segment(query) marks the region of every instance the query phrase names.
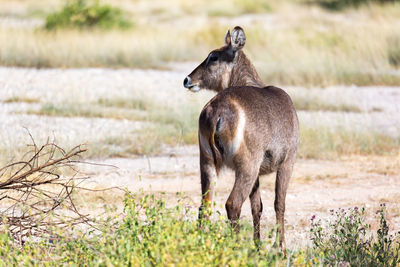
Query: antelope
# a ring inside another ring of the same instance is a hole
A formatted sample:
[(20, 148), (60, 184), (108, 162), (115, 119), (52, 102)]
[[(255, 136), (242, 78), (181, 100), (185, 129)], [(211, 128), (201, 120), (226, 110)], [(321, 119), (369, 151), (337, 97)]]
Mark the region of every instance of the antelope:
[(199, 210), (199, 219), (208, 220), (211, 213), (211, 206), (214, 190), (214, 182), (223, 166), (233, 169), (235, 173), (235, 182), (225, 205), (228, 217), (233, 228), (238, 232), (240, 230), (239, 221), (242, 205), (248, 196), (250, 199), (254, 230), (254, 240), (256, 244), (260, 239), (260, 220), (263, 208), (259, 186), (259, 176), (276, 172), (274, 208), (278, 227), (277, 240), (283, 250), (285, 245), (284, 226), (285, 200), (289, 182), (292, 172), (299, 139), (299, 130), (297, 114), (290, 97), (284, 90), (273, 86), (265, 86), (253, 65), (242, 50), (246, 40), (245, 33), (241, 27), (237, 26), (233, 30), (226, 33), (224, 46), (210, 52), (206, 59), (183, 80), (184, 87), (194, 92), (204, 89), (212, 90), (218, 93), (203, 107), (199, 119), (198, 137), (199, 141), (202, 201)]

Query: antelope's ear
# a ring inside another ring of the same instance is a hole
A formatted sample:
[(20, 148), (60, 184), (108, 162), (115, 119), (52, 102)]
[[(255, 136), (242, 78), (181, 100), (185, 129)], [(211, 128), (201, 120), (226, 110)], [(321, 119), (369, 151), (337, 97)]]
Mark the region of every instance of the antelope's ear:
[(230, 30), (228, 30), (226, 34), (224, 40), (225, 38), (225, 43), (226, 45), (230, 45), (231, 43), (231, 37)]
[(236, 51), (241, 49), (244, 47), (246, 40), (245, 34), (242, 28), (238, 26), (237, 26), (233, 29), (231, 37), (231, 45), (233, 50)]

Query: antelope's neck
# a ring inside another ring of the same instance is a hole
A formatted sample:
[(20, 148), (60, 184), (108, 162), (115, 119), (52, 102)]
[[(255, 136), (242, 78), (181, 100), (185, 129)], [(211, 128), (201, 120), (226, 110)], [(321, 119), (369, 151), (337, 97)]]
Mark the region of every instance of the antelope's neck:
[(230, 77), (229, 87), (238, 86), (248, 86), (261, 87), (265, 87), (264, 83), (261, 80), (254, 66), (242, 51), (239, 51), (237, 61), (235, 65), (232, 70), (231, 79)]

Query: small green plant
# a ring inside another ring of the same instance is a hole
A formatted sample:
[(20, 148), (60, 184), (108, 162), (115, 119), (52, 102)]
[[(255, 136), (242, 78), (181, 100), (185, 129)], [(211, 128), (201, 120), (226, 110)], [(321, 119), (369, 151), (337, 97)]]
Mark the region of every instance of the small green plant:
[(380, 209), (376, 212), (379, 216), (379, 228), (376, 236), (371, 235), (370, 231), (370, 225), (365, 222), (365, 209), (356, 207), (347, 209), (338, 209), (337, 211), (331, 210), (331, 214), (334, 219), (324, 223), (328, 223), (325, 228), (321, 220), (316, 220), (315, 214), (311, 219), (311, 232), (313, 247), (315, 251), (314, 255), (321, 255), (323, 264), (329, 266), (395, 266), (399, 263), (400, 243), (399, 236), (390, 235), (385, 213), (385, 204), (381, 204)]
[(126, 16), (121, 9), (105, 4), (101, 4), (99, 0), (94, 0), (90, 1), (86, 0), (68, 0), (60, 11), (48, 15), (46, 19), (45, 28), (49, 30), (60, 28), (89, 28), (98, 27), (103, 29), (118, 28), (128, 28), (132, 26), (132, 22), (126, 18)]

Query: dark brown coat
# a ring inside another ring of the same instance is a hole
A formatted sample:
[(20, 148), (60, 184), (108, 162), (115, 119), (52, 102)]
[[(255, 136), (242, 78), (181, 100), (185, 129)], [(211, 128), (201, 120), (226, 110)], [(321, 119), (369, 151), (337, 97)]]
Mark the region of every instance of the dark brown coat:
[(239, 27), (235, 27), (231, 37), (229, 30), (225, 38), (226, 46), (211, 52), (205, 61), (200, 64), (184, 81), (184, 86), (194, 91), (206, 88), (219, 92), (203, 109), (199, 118), (199, 133), (200, 161), (202, 192), (203, 199), (199, 214), (199, 218), (208, 217), (214, 188), (213, 181), (218, 174), (221, 167), (226, 166), (235, 170), (235, 183), (231, 193), (226, 203), (226, 209), (233, 226), (239, 229), (237, 222), (240, 216), (242, 205), (246, 198), (250, 196), (253, 219), (255, 240), (259, 240), (260, 236), (259, 230), (262, 205), (259, 188), (259, 176), (277, 171), (275, 191), (275, 209), (280, 238), (280, 246), (284, 241), (284, 217), (286, 192), (292, 171), (297, 149), (299, 132), (297, 115), (290, 97), (282, 89), (272, 86), (264, 86), (253, 66), (241, 49), (245, 43), (245, 36), (243, 30)]

